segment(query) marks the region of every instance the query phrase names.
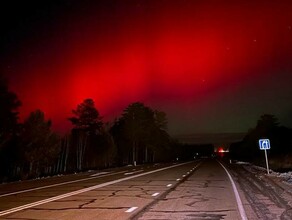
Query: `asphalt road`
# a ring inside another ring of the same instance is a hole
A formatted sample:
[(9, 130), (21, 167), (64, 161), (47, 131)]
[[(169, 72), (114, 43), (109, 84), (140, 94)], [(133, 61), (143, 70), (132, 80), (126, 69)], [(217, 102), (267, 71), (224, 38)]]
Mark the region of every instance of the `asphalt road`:
[(149, 220), (160, 219), (233, 219), (259, 219), (253, 208), (252, 201), (247, 198), (246, 194), (239, 184), (228, 176), (227, 172), (218, 161), (209, 159), (185, 163), (169, 164), (160, 164), (122, 168), (103, 171), (94, 171), (80, 174), (6, 184), (0, 185), (0, 219), (20, 219), (25, 220), (66, 219), (70, 220), (79, 219), (145, 219)]

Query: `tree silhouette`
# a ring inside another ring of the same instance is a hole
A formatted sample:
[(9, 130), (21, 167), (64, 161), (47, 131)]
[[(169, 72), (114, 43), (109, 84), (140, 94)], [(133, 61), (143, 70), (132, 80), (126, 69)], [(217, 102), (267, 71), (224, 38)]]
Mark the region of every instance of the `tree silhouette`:
[(17, 110), (19, 106), (20, 108), (21, 103), (18, 99), (15, 93), (9, 91), (7, 82), (0, 74), (0, 128), (0, 148), (8, 141), (11, 136), (13, 131), (17, 128), (18, 112)]
[(276, 116), (269, 114), (263, 114), (265, 115), (261, 115), (259, 120), (258, 120), (256, 128), (259, 129), (264, 129), (266, 131), (270, 130), (276, 127), (278, 127), (279, 123), (277, 118), (276, 117)]
[(251, 161), (257, 164), (262, 165), (264, 164), (263, 153), (259, 148), (258, 143), (259, 139), (267, 138), (270, 139), (271, 144), (271, 148), (268, 152), (271, 158), (283, 158), (288, 155), (292, 153), (292, 129), (280, 125), (276, 116), (271, 114), (264, 114), (260, 116), (260, 117), (255, 128), (249, 130), (247, 134), (241, 142), (233, 144), (230, 148), (230, 153), (233, 158), (243, 160)]
[(138, 153), (139, 147), (149, 139), (150, 131), (154, 124), (154, 112), (149, 108), (144, 106), (144, 104), (139, 102), (136, 102), (131, 104), (125, 109), (123, 113), (122, 118), (124, 122), (124, 130), (125, 134), (128, 139), (132, 144), (132, 160), (133, 164), (136, 164)]
[(102, 124), (101, 118), (98, 111), (95, 107), (95, 102), (91, 99), (86, 99), (80, 104), (76, 106), (78, 107), (74, 110), (72, 110), (72, 113), (76, 116), (69, 118), (69, 119), (75, 127), (77, 129), (88, 130), (86, 131), (95, 132), (99, 131), (102, 127), (103, 123)]
[(89, 140), (96, 135), (101, 133), (103, 126), (98, 110), (95, 107), (94, 101), (91, 99), (85, 99), (81, 104), (77, 105), (76, 109), (72, 110), (72, 113), (76, 116), (69, 118), (74, 126), (72, 133), (73, 139), (75, 138), (77, 140), (76, 153), (76, 160), (77, 170), (83, 170), (83, 163), (86, 151), (87, 146), (90, 145)]
[(22, 153), (24, 157), (25, 162), (29, 164), (29, 174), (38, 176), (43, 173), (43, 174), (47, 173), (49, 168), (57, 157), (59, 152), (60, 140), (58, 136), (53, 132), (51, 130), (51, 120), (45, 120), (44, 113), (40, 110), (36, 110), (30, 114), (28, 118), (24, 121), (23, 126), (23, 131), (21, 132), (22, 148)]
[(166, 113), (161, 111), (155, 110), (154, 112), (155, 122), (158, 128), (164, 130), (168, 129), (167, 128), (168, 121), (167, 120)]
[[(166, 114), (163, 112), (155, 110), (155, 111), (140, 102), (136, 102), (129, 105), (123, 112), (122, 117), (118, 120), (116, 120), (112, 128), (111, 127), (111, 132), (118, 146), (119, 155), (123, 157), (132, 158), (127, 160), (129, 163), (130, 161), (134, 164), (137, 162), (153, 162), (156, 154), (159, 152), (162, 157), (164, 149), (170, 144), (169, 140), (169, 136), (166, 131), (167, 125), (167, 121)], [(130, 152), (127, 154), (124, 152)]]
[[(151, 130), (151, 133), (150, 138), (151, 136), (150, 142), (148, 146), (152, 152), (152, 161), (154, 161), (156, 156), (159, 160), (163, 160), (167, 158), (166, 157), (165, 152), (169, 151), (170, 145), (170, 137), (168, 133), (167, 132), (167, 126), (168, 122), (167, 120), (166, 113), (161, 111), (155, 110), (154, 113), (154, 125)], [(145, 160), (147, 161), (149, 159), (148, 158)], [(146, 153), (146, 158), (147, 156), (147, 154)]]

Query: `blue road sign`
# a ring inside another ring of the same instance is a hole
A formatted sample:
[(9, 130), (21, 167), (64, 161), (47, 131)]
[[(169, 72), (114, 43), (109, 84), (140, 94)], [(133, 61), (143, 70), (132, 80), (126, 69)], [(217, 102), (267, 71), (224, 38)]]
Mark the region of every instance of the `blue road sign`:
[(270, 149), (270, 140), (268, 139), (260, 139), (259, 142), (259, 146), (260, 150), (265, 150)]

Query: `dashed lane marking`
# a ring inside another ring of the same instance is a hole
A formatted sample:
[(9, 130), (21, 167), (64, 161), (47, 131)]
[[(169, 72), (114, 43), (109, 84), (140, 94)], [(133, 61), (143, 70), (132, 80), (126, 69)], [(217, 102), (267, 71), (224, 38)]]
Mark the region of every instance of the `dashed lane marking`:
[(168, 184), (167, 187), (171, 187), (172, 185), (173, 184)]
[(160, 194), (157, 192), (153, 194), (152, 193), (152, 197), (155, 197)]
[(58, 200), (66, 198), (83, 193), (114, 184), (128, 180), (143, 176), (162, 171), (170, 169), (175, 167), (182, 166), (193, 162), (185, 162), (187, 163), (183, 163), (153, 170), (148, 172), (137, 174), (133, 176), (126, 177), (111, 181), (96, 185), (82, 189), (68, 193), (42, 200), (24, 205), (20, 206), (10, 209), (2, 211), (0, 211), (0, 216), (2, 216), (13, 213), (30, 208), (40, 205), (44, 204)]
[(139, 207), (132, 207), (130, 208), (124, 212), (129, 213), (130, 213), (137, 209)]
[(110, 173), (111, 172), (98, 172), (100, 173), (92, 174), (91, 177), (93, 177), (98, 176)]
[(145, 171), (143, 170), (139, 170), (137, 171), (124, 173), (124, 175), (131, 175), (137, 173)]

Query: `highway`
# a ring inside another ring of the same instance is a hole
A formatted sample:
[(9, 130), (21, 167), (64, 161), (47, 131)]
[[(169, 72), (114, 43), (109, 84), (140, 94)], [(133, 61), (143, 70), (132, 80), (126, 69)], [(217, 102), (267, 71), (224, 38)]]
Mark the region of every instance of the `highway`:
[[(250, 201), (245, 197), (246, 193), (234, 178), (225, 165), (214, 159), (204, 159), (200, 160), (182, 163), (143, 165), (135, 167), (131, 166), (101, 171), (95, 171), (77, 174), (5, 184), (0, 185), (0, 219), (42, 220), (49, 219), (122, 219), (195, 219), (260, 219)], [(279, 214), (284, 211), (279, 208)]]

